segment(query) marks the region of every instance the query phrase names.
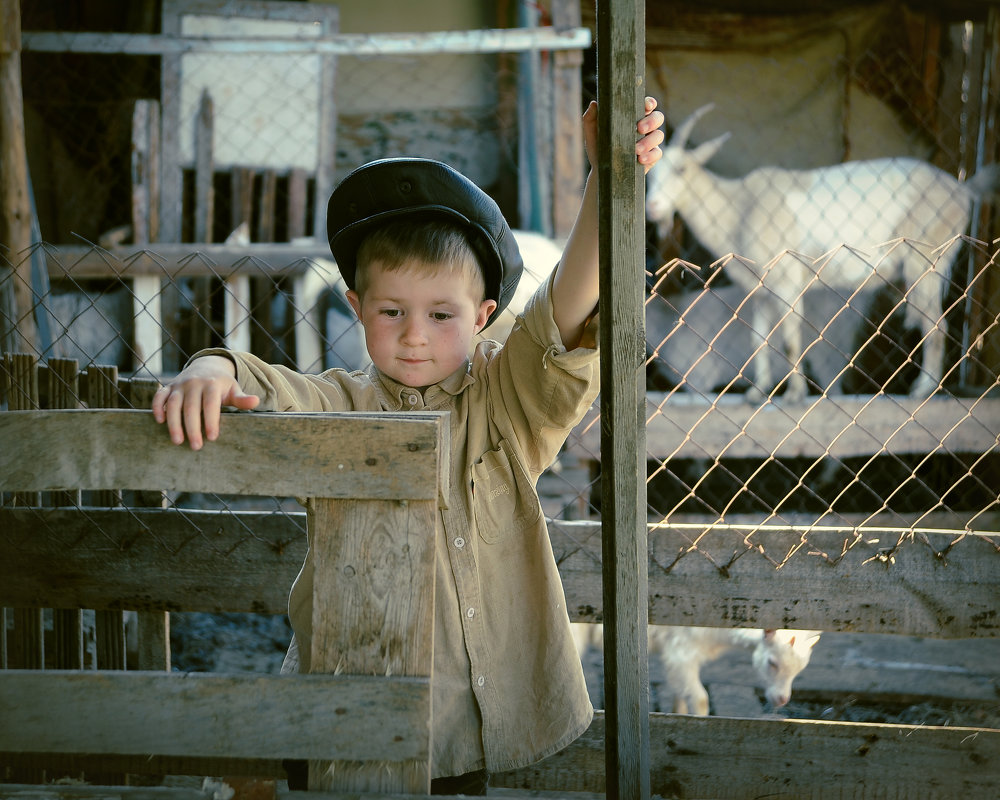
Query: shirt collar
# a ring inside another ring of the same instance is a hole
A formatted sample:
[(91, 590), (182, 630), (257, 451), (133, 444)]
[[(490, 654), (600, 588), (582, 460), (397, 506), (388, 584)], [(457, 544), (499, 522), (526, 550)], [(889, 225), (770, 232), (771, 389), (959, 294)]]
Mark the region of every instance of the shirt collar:
[[(421, 396), (420, 390), (397, 382), (372, 365), (369, 368), (369, 374), (373, 381), (380, 388), (388, 410), (407, 410), (415, 407), (407, 400), (414, 395)], [(454, 397), (462, 393), (466, 387), (475, 382), (470, 371), (470, 363), (468, 358), (460, 367), (441, 381), (426, 388), (422, 393), (423, 406), (428, 407), (435, 405), (442, 394)]]

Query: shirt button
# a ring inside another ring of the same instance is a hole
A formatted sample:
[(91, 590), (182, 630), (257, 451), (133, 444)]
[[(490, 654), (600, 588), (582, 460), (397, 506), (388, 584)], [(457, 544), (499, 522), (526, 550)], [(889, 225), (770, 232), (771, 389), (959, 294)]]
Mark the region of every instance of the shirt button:
[(474, 608), (470, 607), (467, 611), (467, 617), (471, 619), (475, 616), (475, 612)]
[(453, 542), (456, 548), (461, 549), (465, 547), (465, 541), (463, 537), (456, 537)]
[(407, 397), (407, 401), (412, 407), (412, 405), (416, 405), (417, 401), (417, 400), (416, 396), (411, 394)]
[(485, 680), (484, 676), (479, 676), (477, 679), (477, 685), (480, 687), (484, 686), (485, 682)]

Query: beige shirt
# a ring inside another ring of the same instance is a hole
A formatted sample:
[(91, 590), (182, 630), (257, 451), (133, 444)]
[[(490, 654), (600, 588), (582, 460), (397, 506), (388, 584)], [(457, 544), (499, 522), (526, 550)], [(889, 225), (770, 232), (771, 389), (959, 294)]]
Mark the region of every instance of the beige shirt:
[[(397, 383), (370, 367), (367, 371), (330, 370), (320, 375), (303, 375), (244, 354), (233, 354), (241, 388), (262, 398), (261, 411), (413, 410), (450, 411), (452, 456), (448, 508), (442, 510), (436, 552), (436, 589), (432, 703), (432, 777), (455, 775), (483, 768), (495, 773), (525, 766), (564, 748), (588, 728), (593, 716), (581, 665), (571, 635), (563, 590), (535, 487), (539, 475), (554, 461), (563, 442), (597, 397), (599, 372), (595, 320), (588, 329), (588, 346), (566, 352), (553, 319), (550, 280), (532, 298), (503, 347), (494, 342), (480, 343), (468, 365), (423, 392)], [(287, 662), (307, 672), (311, 641), (312, 560), (308, 554), (289, 596), (289, 613), (295, 637)]]

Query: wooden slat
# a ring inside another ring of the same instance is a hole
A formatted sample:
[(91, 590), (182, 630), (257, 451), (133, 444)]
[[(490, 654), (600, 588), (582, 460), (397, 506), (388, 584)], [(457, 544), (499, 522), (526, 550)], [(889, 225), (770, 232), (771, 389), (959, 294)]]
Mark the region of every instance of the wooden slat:
[(396, 677), (307, 675), (299, 676), (184, 674), (95, 672), (67, 673), (13, 670), (0, 674), (0, 704), (5, 722), (0, 728), (0, 751), (34, 753), (46, 752), (248, 758), (325, 758), (370, 759), (375, 752), (386, 759), (428, 758), (427, 737), (413, 736), (413, 731), (426, 728), (430, 710), (430, 687), (427, 679)]
[[(57, 669), (84, 669), (83, 619), (81, 608), (57, 607), (52, 611), (53, 621), (54, 664)], [(80, 403), (79, 370), (78, 361), (71, 359), (50, 359), (47, 373), (49, 408), (77, 408)], [(75, 491), (52, 493), (51, 505), (78, 507), (82, 501), (79, 489)]]
[(646, 606), (647, 590), (645, 396), (644, 350), (644, 180), (635, 156), (636, 122), (644, 112), (644, 4), (635, 0), (612, 0), (597, 7), (599, 133), (598, 142), (600, 276), (601, 412), (600, 460), (602, 465), (603, 537), (605, 640), (605, 700), (609, 727), (605, 755), (610, 800), (644, 800), (650, 796)]
[(263, 169), (260, 174), (260, 189), (258, 197), (258, 220), (256, 241), (271, 242), (275, 240), (275, 228), (276, 220), (275, 216), (277, 175), (275, 171), (270, 169)]
[(70, 274), (74, 279), (91, 278), (124, 278), (142, 275), (152, 275), (172, 280), (182, 277), (211, 276), (225, 277), (246, 267), (246, 258), (253, 258), (252, 274), (275, 277), (302, 273), (306, 268), (308, 259), (331, 259), (329, 246), (324, 242), (320, 244), (256, 243), (244, 245), (189, 243), (158, 243), (151, 249), (125, 245), (108, 250), (94, 247), (65, 245), (45, 247), (50, 278), (62, 278)]
[(305, 513), (292, 515), (246, 512), (230, 514), (206, 510), (129, 509), (87, 509), (84, 513), (63, 509), (0, 509), (0, 604), (21, 605), (49, 603), (59, 607), (220, 612), (286, 613), (288, 592), (306, 552)]
[[(373, 414), (353, 413), (331, 414), (223, 414), (220, 437), (197, 452), (172, 445), (165, 431), (146, 410), (73, 410), (63, 411), (10, 412), (0, 415), (0, 440), (6, 444), (0, 456), (0, 491), (122, 487), (134, 489), (167, 489), (238, 494), (384, 499), (437, 499), (437, 454), (447, 430), (441, 413)], [(59, 455), (47, 445), (55, 440), (69, 444)], [(254, 453), (267, 453), (267, 458), (252, 458)]]
[[(987, 533), (1000, 527), (995, 516), (981, 519), (983, 535), (969, 535), (940, 558), (958, 534), (928, 532), (917, 534), (922, 541), (908, 542), (890, 564), (878, 558), (898, 535), (870, 530), (836, 567), (818, 553), (834, 557), (853, 536), (851, 528), (808, 532), (809, 543), (778, 570), (773, 563), (801, 540), (801, 531), (759, 531), (749, 541), (763, 546), (765, 552), (748, 551), (743, 539), (748, 529), (714, 532), (699, 542), (699, 550), (685, 554), (669, 572), (664, 569), (704, 531), (687, 528), (650, 529), (650, 622), (662, 624), (725, 625), (736, 627), (787, 627), (956, 638), (1000, 635), (993, 618), (1000, 589), (1000, 535)], [(287, 593), (305, 554), (304, 513), (284, 515), (250, 512), (220, 515), (210, 511), (108, 510), (0, 509), (0, 546), (13, 541), (0, 560), (0, 604), (24, 607), (49, 603), (64, 607), (162, 609), (215, 612), (238, 611), (278, 614), (286, 611)], [(573, 620), (592, 621), (603, 619), (599, 523), (554, 521), (548, 524), (566, 592), (568, 612)], [(926, 528), (949, 527), (950, 514), (922, 519)], [(801, 521), (850, 525), (850, 519)]]
[[(434, 600), (434, 573), (437, 509), (435, 500), (418, 502), (372, 501), (342, 502), (316, 499), (310, 509), (311, 548), (314, 561), (314, 593), (310, 672), (415, 676), (430, 677), (432, 671)], [(394, 759), (380, 752), (378, 762), (311, 764), (309, 770), (310, 790), (405, 791), (424, 793), (430, 792), (430, 763), (428, 758)], [(429, 750), (430, 729), (425, 726), (421, 731)]]
[(307, 182), (308, 176), (306, 170), (299, 168), (294, 168), (289, 171), (287, 193), (288, 199), (287, 222), (287, 237), (290, 241), (305, 236), (306, 228)]
[[(982, 453), (996, 447), (1000, 428), (1000, 397), (958, 398), (940, 394), (926, 401), (906, 396), (854, 396), (812, 397), (800, 404), (770, 403), (763, 408), (743, 402), (741, 396), (726, 397), (714, 404), (682, 394), (650, 393), (646, 403), (646, 446), (651, 457), (666, 458), (745, 458), (787, 457), (831, 455), (838, 458), (886, 453), (928, 453), (936, 451)], [(596, 409), (591, 411), (581, 428), (584, 433), (573, 442), (573, 447), (593, 455), (599, 452), (600, 432)]]
[[(885, 552), (897, 541), (897, 535), (869, 533), (834, 565), (820, 553), (835, 559), (854, 537), (849, 531), (811, 531), (804, 538), (799, 531), (758, 531), (745, 543), (746, 530), (700, 532), (670, 528), (650, 530), (648, 621), (659, 624), (739, 627), (796, 628), (919, 635), (941, 638), (1000, 637), (996, 598), (1000, 597), (1000, 534), (968, 536), (949, 549), (958, 534), (919, 534), (887, 559)], [(551, 523), (550, 532), (562, 576), (571, 619), (595, 620), (600, 607), (592, 602), (600, 596), (600, 565), (593, 552), (600, 541), (595, 523)], [(804, 547), (778, 569), (781, 558), (804, 541)]]
[(214, 106), (212, 98), (207, 89), (203, 89), (201, 96), (195, 131), (195, 191), (194, 242), (211, 242), (214, 221)]
[[(994, 800), (1000, 781), (1000, 730), (788, 720), (758, 720), (654, 714), (650, 716), (651, 759), (651, 791), (658, 796), (746, 800), (763, 797), (809, 798), (813, 800), (892, 797), (913, 800)], [(605, 717), (599, 711), (590, 729), (566, 749), (529, 768), (492, 776), (491, 785), (549, 790), (602, 792), (605, 788), (601, 757), (604, 749)]]

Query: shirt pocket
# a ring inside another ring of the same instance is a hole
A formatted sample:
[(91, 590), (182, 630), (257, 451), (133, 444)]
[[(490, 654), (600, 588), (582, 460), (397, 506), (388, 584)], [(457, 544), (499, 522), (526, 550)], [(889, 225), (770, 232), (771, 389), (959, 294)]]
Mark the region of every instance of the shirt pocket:
[(516, 458), (512, 458), (506, 441), (501, 440), (499, 448), (485, 453), (472, 469), (473, 495), (473, 507), (476, 523), (480, 536), (486, 543), (493, 544), (499, 541), (505, 536), (518, 533), (536, 522), (542, 512), (532, 483)]

